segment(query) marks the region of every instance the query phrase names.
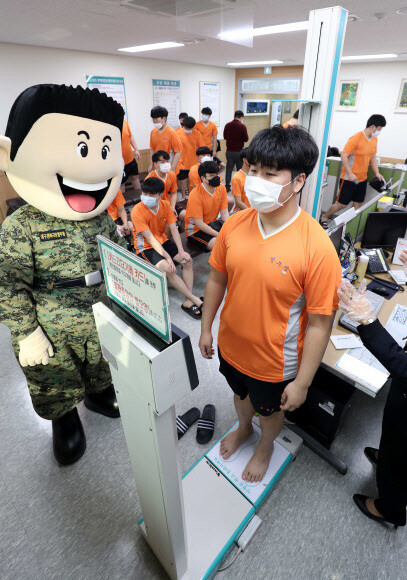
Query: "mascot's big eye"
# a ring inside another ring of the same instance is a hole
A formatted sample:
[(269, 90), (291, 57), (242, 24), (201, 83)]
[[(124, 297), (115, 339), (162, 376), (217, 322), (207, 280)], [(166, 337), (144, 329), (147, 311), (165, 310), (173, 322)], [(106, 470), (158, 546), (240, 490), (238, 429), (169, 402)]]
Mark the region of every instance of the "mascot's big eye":
[(77, 152), (78, 156), (85, 157), (88, 155), (88, 147), (86, 143), (84, 142), (80, 142), (77, 147)]
[(102, 157), (104, 160), (108, 158), (110, 153), (110, 149), (106, 144), (102, 149), (101, 153)]

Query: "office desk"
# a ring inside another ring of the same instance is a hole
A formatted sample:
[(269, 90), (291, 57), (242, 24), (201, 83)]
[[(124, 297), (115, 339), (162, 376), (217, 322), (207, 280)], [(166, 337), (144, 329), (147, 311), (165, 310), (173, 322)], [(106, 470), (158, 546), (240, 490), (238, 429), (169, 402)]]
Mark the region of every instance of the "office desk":
[[(344, 475), (347, 471), (347, 465), (326, 447), (319, 442), (306, 431), (295, 424), (290, 424), (289, 427), (303, 439), (307, 447), (308, 447), (331, 465), (340, 473)], [(339, 359), (347, 350), (336, 350), (331, 341), (329, 341), (321, 366), (338, 377), (372, 397), (376, 397), (376, 394), (368, 390), (365, 386), (358, 383), (352, 378), (340, 369), (334, 366)], [(407, 285), (404, 292), (398, 292), (390, 299), (385, 299), (378, 317), (384, 327), (396, 304), (407, 306)], [(350, 332), (337, 324), (342, 311), (340, 309), (336, 315), (334, 325), (331, 334), (338, 335), (350, 334)], [(386, 280), (394, 282), (389, 274), (385, 273), (376, 276)], [(402, 266), (396, 266), (391, 264), (392, 255), (389, 256), (388, 262), (391, 269), (402, 269)], [(372, 280), (366, 279), (367, 284)]]

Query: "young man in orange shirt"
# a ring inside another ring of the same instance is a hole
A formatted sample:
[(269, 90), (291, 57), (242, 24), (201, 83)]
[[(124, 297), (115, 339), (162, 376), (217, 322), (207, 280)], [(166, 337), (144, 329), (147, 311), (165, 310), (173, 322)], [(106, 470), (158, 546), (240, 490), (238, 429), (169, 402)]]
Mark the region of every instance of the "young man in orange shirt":
[(171, 171), (177, 174), (177, 167), (182, 153), (180, 140), (176, 131), (171, 127), (167, 125), (168, 110), (164, 107), (159, 106), (155, 106), (150, 113), (154, 126), (150, 136), (150, 162), (148, 170), (150, 173), (153, 169), (153, 163), (151, 157), (156, 151), (163, 150), (171, 155), (171, 150), (173, 153), (173, 158), (171, 164)]
[[(123, 120), (122, 137), (122, 153), (125, 165), (123, 172), (123, 176), (121, 190), (124, 194), (125, 188), (125, 184), (128, 179), (130, 179), (134, 190), (139, 194), (141, 190), (139, 176), (138, 165), (136, 159), (140, 159), (140, 154), (134, 137), (126, 120)], [(132, 147), (134, 150), (134, 156), (133, 153)]]
[(259, 412), (262, 437), (242, 476), (248, 482), (260, 482), (268, 468), (273, 449), (273, 443), (284, 423), (284, 411), (291, 411), (302, 405), (324, 354), (331, 332), (334, 311), (338, 309), (337, 289), (343, 275), (334, 246), (317, 221), (298, 206), (297, 197), (318, 159), (318, 148), (311, 136), (303, 129), (294, 127), (288, 131), (278, 124), (272, 128), (259, 131), (246, 151), (251, 170), (246, 178), (245, 189), (251, 208), (237, 213), (226, 222), (217, 238), (209, 262), (212, 267), (205, 291), (200, 347), (203, 357), (209, 359), (214, 355), (211, 326), (226, 292), (225, 304), (221, 313), (218, 339), (220, 370), (234, 392), (234, 401), (239, 421), (237, 430), (230, 432), (221, 442), (220, 453), (224, 459), (229, 459), (252, 432), (252, 418), (255, 412)]
[(377, 178), (384, 182), (385, 180), (379, 171), (377, 157), (377, 139), (382, 128), (386, 126), (386, 120), (384, 116), (375, 113), (368, 120), (365, 129), (357, 133), (349, 139), (344, 148), (341, 155), (341, 159), (343, 166), (341, 176), (340, 187), (336, 203), (331, 206), (321, 217), (321, 224), (326, 228), (328, 224), (327, 221), (330, 216), (336, 212), (346, 207), (351, 201), (356, 211), (362, 206), (365, 198), (367, 186), (367, 175), (369, 162)]
[(171, 170), (170, 157), (168, 153), (164, 151), (157, 151), (152, 155), (152, 159), (154, 170), (146, 176), (148, 177), (157, 177), (163, 181), (165, 186), (162, 199), (169, 201), (173, 210), (180, 221), (184, 221), (185, 215), (185, 210), (183, 206), (177, 204), (177, 178), (174, 172)]
[(125, 200), (123, 194), (120, 189), (117, 194), (112, 203), (108, 206), (107, 210), (110, 216), (115, 223), (120, 233), (125, 239), (127, 243), (129, 251), (133, 251), (133, 245), (131, 237), (132, 229), (132, 223), (128, 218), (127, 213), (125, 209)]
[(242, 166), (240, 170), (232, 177), (231, 184), (232, 186), (231, 193), (234, 198), (235, 206), (233, 213), (242, 210), (248, 209), (250, 205), (245, 192), (245, 181), (250, 169), (250, 166), (246, 158), (247, 152), (247, 148), (244, 148), (240, 154), (240, 158), (242, 162)]
[(177, 176), (180, 183), (182, 195), (181, 201), (185, 201), (188, 188), (188, 179), (189, 171), (196, 161), (196, 149), (204, 145), (204, 141), (202, 135), (194, 128), (196, 124), (194, 117), (186, 117), (182, 122), (182, 129), (177, 133), (181, 142), (182, 153), (179, 165), (179, 172)]
[(175, 129), (178, 133), (181, 129), (182, 131), (182, 123), (184, 119), (188, 117), (188, 114), (185, 112), (181, 112), (179, 115), (179, 127), (178, 127)]
[(223, 171), (225, 169), (225, 165), (218, 158), (214, 159), (212, 156), (212, 153), (209, 147), (204, 146), (200, 147), (196, 150), (196, 155), (197, 163), (190, 168), (189, 175), (189, 184), (190, 190), (201, 184), (201, 180), (199, 176), (198, 171), (200, 164), (206, 161), (215, 161), (219, 167), (219, 171)]
[[(223, 223), (229, 218), (228, 207), (228, 202), (225, 184), (220, 184), (219, 167), (215, 161), (206, 161), (200, 165), (198, 172), (201, 180), (201, 184), (192, 190), (188, 199), (185, 221), (185, 232), (189, 241), (205, 251), (209, 251), (213, 248), (216, 238), (221, 230)], [(220, 220), (217, 218), (220, 213)]]
[(216, 155), (217, 145), (217, 136), (218, 132), (216, 124), (209, 120), (212, 114), (212, 110), (208, 107), (204, 107), (201, 111), (201, 120), (197, 122), (195, 128), (202, 134), (204, 141), (204, 145), (208, 147), (214, 155)]
[[(166, 272), (168, 280), (172, 286), (184, 295), (185, 299), (181, 308), (194, 319), (201, 318), (202, 312), (202, 300), (192, 293), (193, 285), (193, 261), (189, 254), (184, 251), (178, 230), (176, 226), (176, 218), (169, 202), (161, 198), (164, 191), (164, 182), (160, 179), (153, 176), (143, 181), (141, 200), (132, 210), (131, 217), (133, 225), (134, 245), (137, 253), (147, 261)], [(176, 266), (174, 262), (182, 265), (182, 279), (176, 274)], [(168, 224), (173, 239), (169, 240), (164, 232)]]

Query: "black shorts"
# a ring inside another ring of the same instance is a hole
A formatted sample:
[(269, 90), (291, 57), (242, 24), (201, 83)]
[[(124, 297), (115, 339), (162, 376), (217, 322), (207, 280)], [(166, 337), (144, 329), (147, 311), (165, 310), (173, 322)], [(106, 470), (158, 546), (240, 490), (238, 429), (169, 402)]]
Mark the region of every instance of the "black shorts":
[(347, 206), (350, 202), (363, 203), (366, 194), (367, 186), (367, 180), (357, 183), (352, 182), (348, 180), (340, 179), (340, 185), (339, 194), (337, 200), (340, 203)]
[(250, 401), (256, 412), (263, 416), (270, 416), (272, 413), (280, 411), (281, 397), (284, 390), (287, 385), (295, 379), (291, 379), (276, 383), (268, 382), (255, 379), (244, 374), (228, 363), (222, 356), (218, 347), (218, 352), (220, 364), (219, 370), (224, 376), (233, 392), (243, 400), (249, 395)]
[[(164, 259), (155, 249), (152, 248), (141, 251), (139, 255), (152, 264), (155, 265)], [(169, 254), (171, 258), (174, 258), (179, 252), (178, 248), (173, 240), (168, 240), (162, 244), (163, 249)]]
[(124, 166), (122, 181), (122, 184), (126, 182), (132, 174), (133, 175), (139, 175), (138, 165), (136, 160), (134, 158), (132, 161)]
[[(205, 232), (199, 230), (193, 234), (189, 235), (187, 239), (192, 243), (202, 250), (206, 252), (210, 251), (207, 247), (210, 241), (215, 237)], [(217, 231), (220, 232), (224, 222), (221, 220), (216, 220), (207, 224)]]
[(180, 213), (183, 211), (185, 211), (185, 209), (182, 205), (178, 204), (175, 205), (175, 210), (174, 212), (177, 217), (179, 217)]
[(177, 176), (177, 177), (179, 181), (183, 181), (187, 179), (189, 174), (189, 170), (180, 170)]

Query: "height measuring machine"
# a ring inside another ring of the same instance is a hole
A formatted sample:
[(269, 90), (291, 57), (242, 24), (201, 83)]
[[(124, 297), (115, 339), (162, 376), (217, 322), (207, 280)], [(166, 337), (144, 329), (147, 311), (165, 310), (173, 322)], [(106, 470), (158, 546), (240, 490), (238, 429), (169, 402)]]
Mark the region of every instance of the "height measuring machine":
[(224, 461), (219, 454), (219, 442), (195, 463), (185, 475), (181, 476), (176, 425), (175, 404), (198, 386), (198, 377), (190, 337), (170, 322), (166, 274), (101, 236), (97, 236), (107, 290), (107, 298), (92, 306), (104, 358), (109, 362), (143, 516), (140, 525), (142, 533), (171, 578), (189, 580), (211, 578), (287, 468), (301, 445), (302, 440), (286, 428), (278, 438), (269, 468), (262, 482), (250, 484), (241, 479), (243, 469), (253, 454), (260, 432), (258, 425), (254, 424), (254, 433), (229, 460)]

